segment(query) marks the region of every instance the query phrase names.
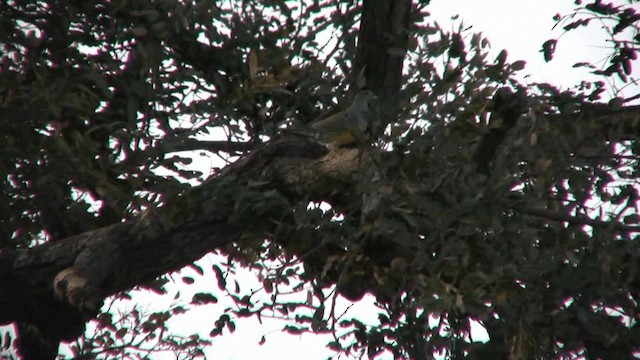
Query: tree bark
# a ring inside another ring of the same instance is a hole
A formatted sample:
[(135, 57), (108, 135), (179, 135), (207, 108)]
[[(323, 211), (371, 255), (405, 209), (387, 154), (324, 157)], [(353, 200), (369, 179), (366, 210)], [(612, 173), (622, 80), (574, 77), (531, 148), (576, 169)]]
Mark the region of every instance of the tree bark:
[[(290, 137), (271, 142), (225, 169), (219, 176), (167, 203), (164, 207), (146, 212), (139, 219), (113, 225), (28, 249), (0, 249), (0, 323), (4, 324), (16, 321), (28, 323), (59, 332), (62, 339), (72, 339), (79, 335), (76, 327), (60, 331), (71, 314), (84, 322), (99, 309), (105, 297), (153, 280), (166, 273), (177, 270), (217, 248), (235, 241), (244, 233), (256, 230), (231, 220), (237, 203), (235, 196), (258, 183), (266, 184), (282, 193), (284, 198), (293, 203), (307, 196), (328, 197), (350, 183), (349, 178), (361, 160), (358, 149), (339, 149), (328, 156), (324, 146), (304, 138)], [(284, 215), (273, 213), (274, 218)]]

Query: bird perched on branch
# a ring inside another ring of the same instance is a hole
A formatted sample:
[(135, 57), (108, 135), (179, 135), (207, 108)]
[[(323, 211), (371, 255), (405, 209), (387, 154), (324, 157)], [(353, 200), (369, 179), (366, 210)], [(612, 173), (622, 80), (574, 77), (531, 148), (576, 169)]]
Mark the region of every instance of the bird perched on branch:
[(322, 142), (337, 147), (343, 147), (354, 143), (358, 144), (362, 144), (366, 143), (369, 137), (367, 133), (373, 115), (372, 110), (375, 106), (375, 102), (377, 98), (373, 92), (369, 90), (363, 90), (358, 92), (352, 104), (347, 108), (339, 112), (324, 118), (311, 122), (309, 126), (317, 131), (318, 139)]

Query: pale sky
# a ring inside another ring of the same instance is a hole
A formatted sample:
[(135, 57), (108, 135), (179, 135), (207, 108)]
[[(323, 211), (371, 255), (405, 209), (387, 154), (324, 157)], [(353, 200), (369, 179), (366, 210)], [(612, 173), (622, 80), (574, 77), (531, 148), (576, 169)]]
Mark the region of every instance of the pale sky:
[[(480, 1), (458, 0), (433, 0), (428, 8), (432, 16), (442, 27), (453, 14), (460, 14), (466, 25), (471, 25), (474, 32), (482, 32), (488, 39), (495, 54), (505, 48), (509, 53), (508, 61), (525, 60), (527, 63), (526, 68), (519, 73), (531, 76), (522, 80), (526, 84), (537, 82), (548, 82), (558, 86), (569, 87), (587, 79), (597, 79), (584, 68), (571, 68), (576, 62), (588, 61), (597, 66), (604, 66), (608, 61), (607, 56), (611, 53), (605, 41), (605, 34), (595, 22), (587, 28), (582, 28), (563, 34), (562, 25), (552, 30), (555, 23), (553, 16), (557, 13), (564, 15), (571, 14), (575, 5), (572, 0), (544, 0), (534, 1), (512, 0), (490, 0)], [(552, 61), (546, 64), (540, 51), (543, 43), (552, 38), (560, 38)], [(613, 3), (627, 3), (623, 0), (614, 0)]]

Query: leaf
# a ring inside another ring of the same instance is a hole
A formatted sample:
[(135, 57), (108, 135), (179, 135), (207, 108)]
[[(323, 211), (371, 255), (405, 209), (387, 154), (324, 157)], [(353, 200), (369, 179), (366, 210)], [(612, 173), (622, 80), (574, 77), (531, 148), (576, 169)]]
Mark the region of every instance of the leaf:
[(625, 75), (631, 75), (632, 71), (632, 63), (630, 58), (627, 58), (622, 61), (622, 67)]
[(234, 333), (236, 328), (235, 323), (232, 321), (228, 321), (226, 325), (230, 333)]
[(177, 307), (172, 308), (171, 311), (174, 314), (183, 314), (187, 312), (187, 311), (184, 307), (180, 306), (175, 306)]
[(632, 214), (625, 216), (623, 219), (623, 223), (627, 225), (636, 224), (640, 223), (640, 215), (638, 214)]
[(519, 71), (524, 69), (526, 65), (526, 61), (522, 60), (520, 60), (511, 64), (511, 68), (516, 71)]
[(217, 298), (211, 294), (209, 293), (196, 293), (192, 298), (191, 303), (198, 305), (207, 304), (214, 304), (218, 302)]
[(612, 4), (614, 3), (603, 3), (599, 0), (598, 0), (593, 3), (587, 4), (585, 7), (586, 9), (599, 14), (606, 15), (611, 15), (616, 13), (616, 7)]
[(453, 36), (451, 45), (450, 46), (449, 51), (449, 55), (453, 58), (464, 58), (466, 54), (465, 51), (465, 44), (460, 34), (456, 34), (458, 35)]
[(273, 282), (269, 279), (265, 279), (263, 282), (264, 290), (268, 293), (272, 293), (273, 291)]
[(556, 39), (550, 39), (543, 43), (541, 53), (542, 51), (545, 61), (547, 62), (551, 61), (553, 59), (554, 53), (556, 49), (557, 41)]
[(583, 26), (587, 26), (590, 20), (591, 19), (580, 19), (575, 21), (574, 21), (563, 27), (564, 30), (567, 31), (572, 30), (578, 27)]
[(197, 272), (200, 276), (204, 275), (204, 271), (203, 271), (202, 267), (199, 266), (194, 263), (190, 264), (187, 266)]
[(212, 268), (216, 276), (218, 284), (218, 288), (221, 290), (225, 290), (226, 288), (226, 280), (224, 276), (222, 271), (218, 265), (213, 265)]
[(504, 65), (506, 61), (508, 54), (508, 53), (504, 48), (498, 55), (496, 58), (496, 60), (495, 64), (500, 67)]
[(628, 15), (621, 14), (620, 17), (619, 23), (613, 28), (613, 34), (617, 34), (621, 32), (625, 29), (632, 25), (639, 20), (640, 20), (640, 12), (639, 14), (635, 14), (630, 16)]
[(288, 325), (284, 327), (283, 331), (296, 335), (301, 334), (305, 331), (305, 328), (301, 328), (289, 325)]
[(154, 293), (162, 295), (167, 293), (167, 291), (164, 287), (168, 282), (167, 278), (162, 277), (160, 277), (156, 279), (143, 285), (146, 289), (153, 291)]
[(596, 68), (595, 66), (590, 63), (586, 62), (579, 62), (573, 65), (574, 68), (586, 67), (592, 69)]

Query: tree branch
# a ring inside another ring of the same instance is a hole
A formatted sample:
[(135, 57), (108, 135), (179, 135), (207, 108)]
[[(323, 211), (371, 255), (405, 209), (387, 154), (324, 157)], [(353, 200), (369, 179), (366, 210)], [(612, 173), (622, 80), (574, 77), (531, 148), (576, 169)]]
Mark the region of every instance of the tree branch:
[(587, 225), (593, 227), (610, 228), (618, 231), (627, 233), (640, 232), (640, 226), (632, 225), (627, 225), (617, 222), (599, 220), (580, 215), (576, 216), (569, 215), (569, 214), (554, 212), (544, 209), (539, 209), (521, 206), (514, 209), (523, 213), (555, 221), (566, 222), (573, 225)]
[[(217, 248), (236, 241), (245, 233), (261, 234), (272, 233), (277, 221), (240, 221), (233, 218), (276, 219), (280, 222), (289, 215), (293, 203), (310, 200), (310, 196), (320, 198), (331, 198), (348, 186), (359, 165), (366, 166), (359, 149), (339, 149), (328, 154), (323, 146), (302, 137), (293, 136), (274, 140), (225, 168), (219, 176), (169, 201), (161, 208), (149, 211), (133, 221), (120, 223), (29, 249), (0, 250), (0, 324), (17, 321), (34, 324), (41, 328), (54, 328), (67, 321), (51, 321), (51, 312), (57, 312), (61, 318), (72, 317), (69, 312), (75, 310), (75, 318), (88, 319), (99, 309), (105, 297), (153, 280), (162, 275), (179, 269)], [(270, 207), (267, 214), (236, 214), (236, 208), (253, 208), (241, 202), (252, 201), (244, 194), (256, 188), (258, 183), (276, 191), (287, 206)], [(62, 339), (75, 338), (82, 329), (73, 328), (61, 335)]]
[(217, 141), (215, 140), (201, 140), (189, 138), (190, 139), (183, 139), (177, 142), (164, 143), (159, 147), (162, 152), (192, 151), (195, 150), (207, 150), (213, 152), (217, 152), (221, 151), (233, 154), (242, 153), (252, 150), (257, 146), (255, 143), (245, 142), (237, 142), (222, 140)]

